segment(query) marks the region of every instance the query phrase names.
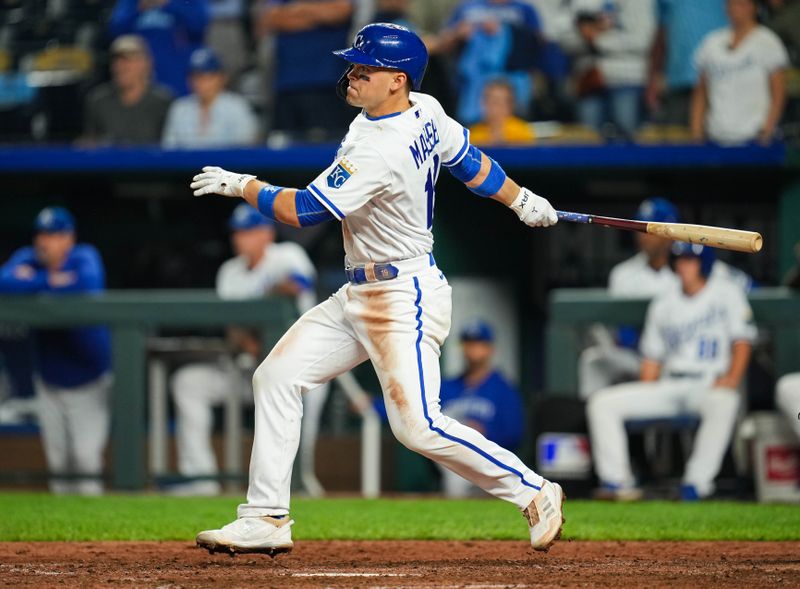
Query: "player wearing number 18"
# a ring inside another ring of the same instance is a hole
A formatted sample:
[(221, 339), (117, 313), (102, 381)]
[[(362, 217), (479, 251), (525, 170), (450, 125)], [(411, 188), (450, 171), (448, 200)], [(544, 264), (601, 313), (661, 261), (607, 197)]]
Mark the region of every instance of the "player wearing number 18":
[(197, 544), (212, 551), (276, 553), (290, 551), (289, 479), (299, 437), (302, 394), (369, 359), (380, 380), (392, 431), (403, 444), (448, 468), (492, 494), (516, 505), (528, 520), (532, 547), (546, 551), (560, 534), (562, 523), (562, 488), (531, 471), (517, 456), (440, 412), (439, 350), (450, 329), (451, 289), (434, 260), (432, 228), (436, 180), (442, 166), (478, 195), (508, 205), (528, 226), (550, 226), (558, 220), (550, 202), (515, 183), (498, 164), (470, 144), (468, 131), (446, 114), (436, 99), (418, 92), (427, 64), (427, 50), (419, 37), (404, 27), (374, 23), (361, 29), (351, 48), (335, 52), (349, 64), (336, 90), (350, 105), (360, 108), (332, 164), (303, 190), (274, 186), (251, 177), (207, 166), (190, 184), (196, 196), (213, 193), (245, 199), (265, 215), (292, 226), (305, 226), (335, 219), (342, 223), (347, 283), (329, 299), (304, 314), (271, 351), (254, 375), (256, 418), (247, 502), (239, 507), (237, 520), (219, 529), (199, 533)]

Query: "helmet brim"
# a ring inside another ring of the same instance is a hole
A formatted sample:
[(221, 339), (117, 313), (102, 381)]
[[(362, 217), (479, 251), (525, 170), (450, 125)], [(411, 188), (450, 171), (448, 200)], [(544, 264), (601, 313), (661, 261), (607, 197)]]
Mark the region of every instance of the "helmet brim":
[(392, 67), (392, 69), (398, 69), (391, 66), (387, 66), (384, 62), (374, 57), (368, 55), (357, 49), (351, 47), (346, 49), (338, 50), (331, 52), (335, 55), (351, 63), (376, 67)]

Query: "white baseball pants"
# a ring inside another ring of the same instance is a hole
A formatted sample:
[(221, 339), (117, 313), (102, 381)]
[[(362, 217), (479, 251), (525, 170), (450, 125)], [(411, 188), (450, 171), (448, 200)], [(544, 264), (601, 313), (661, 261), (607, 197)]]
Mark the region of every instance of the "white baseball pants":
[(68, 480), (57, 475), (72, 475), (101, 476), (103, 468), (103, 454), (108, 440), (110, 424), (109, 398), (113, 377), (108, 373), (95, 380), (77, 387), (64, 388), (36, 379), (35, 384), (43, 446), (51, 478), (48, 486), (52, 493), (63, 494), (99, 495), (103, 493), (104, 485), (100, 479)]
[(301, 395), (368, 359), (372, 362), (382, 387), (390, 425), (397, 439), (407, 447), (445, 466), (494, 495), (525, 509), (542, 486), (542, 478), (526, 467), (515, 455), (440, 412), (439, 399), (440, 374), (439, 365), (440, 348), (450, 329), (451, 288), (428, 255), (394, 263), (400, 270), (398, 277), (388, 281), (344, 286), (326, 301), (307, 312), (290, 328), (256, 371), (254, 378), (256, 418), (247, 502), (239, 506), (239, 516), (279, 515), (289, 512), (291, 468), (299, 441), (302, 410)]
[(779, 379), (776, 385), (776, 396), (775, 400), (776, 406), (787, 418), (791, 427), (800, 440), (800, 372), (785, 375)]
[[(213, 423), (213, 407), (223, 405), (228, 395), (239, 394), (248, 405), (253, 403), (252, 389), (241, 371), (232, 365), (228, 367), (214, 363), (194, 363), (182, 367), (175, 372), (171, 382), (176, 408), (176, 436), (178, 460), (178, 471), (185, 476), (212, 476), (218, 474), (219, 469), (212, 445)], [(329, 387), (324, 385), (310, 391), (303, 399), (302, 436), (300, 459), (305, 473), (310, 473), (309, 480), (302, 481), (311, 495), (321, 494), (322, 489), (314, 475), (315, 449), (321, 416), (327, 396)], [(212, 495), (221, 492), (221, 483), (211, 480), (197, 481), (193, 486), (199, 493)]]
[(695, 438), (692, 452), (684, 470), (683, 483), (695, 486), (701, 497), (711, 494), (714, 489), (714, 480), (719, 471), (732, 435), (740, 402), (740, 392), (726, 388), (712, 388), (708, 380), (684, 379), (667, 379), (654, 382), (637, 382), (620, 384), (597, 392), (588, 401), (587, 412), (592, 454), (597, 474), (601, 482), (630, 488), (636, 484), (631, 467), (624, 421), (631, 419), (665, 418), (685, 414), (694, 414), (700, 417), (701, 423)]

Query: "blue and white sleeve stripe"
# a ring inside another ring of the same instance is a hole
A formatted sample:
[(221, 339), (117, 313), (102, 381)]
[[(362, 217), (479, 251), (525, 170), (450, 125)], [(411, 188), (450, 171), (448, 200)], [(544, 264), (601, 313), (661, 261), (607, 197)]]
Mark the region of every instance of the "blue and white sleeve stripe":
[(315, 198), (327, 209), (340, 221), (344, 219), (346, 215), (331, 202), (317, 187), (312, 184), (309, 184), (308, 189)]

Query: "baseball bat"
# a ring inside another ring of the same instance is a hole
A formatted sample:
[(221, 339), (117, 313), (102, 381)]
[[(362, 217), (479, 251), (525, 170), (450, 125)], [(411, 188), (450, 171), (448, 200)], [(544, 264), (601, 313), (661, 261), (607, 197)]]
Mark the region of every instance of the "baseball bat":
[(759, 252), (762, 248), (763, 238), (759, 233), (755, 232), (711, 226), (691, 224), (641, 221), (562, 211), (556, 211), (559, 220), (568, 222), (592, 224), (635, 231), (657, 235), (671, 239), (718, 248), (749, 253)]

